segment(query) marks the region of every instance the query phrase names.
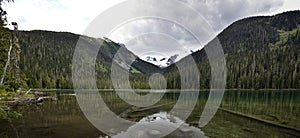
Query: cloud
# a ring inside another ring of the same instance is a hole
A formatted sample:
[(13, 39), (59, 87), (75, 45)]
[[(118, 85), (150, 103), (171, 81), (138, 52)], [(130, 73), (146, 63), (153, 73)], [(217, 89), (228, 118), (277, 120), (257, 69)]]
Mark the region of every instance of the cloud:
[[(9, 21), (15, 21), (19, 23), (19, 29), (24, 30), (33, 30), (38, 29), (42, 30), (65, 31), (81, 34), (92, 20), (98, 15), (110, 7), (126, 0), (87, 0), (83, 1), (65, 0), (19, 0), (14, 3), (4, 4), (4, 9), (8, 11), (9, 17)], [(177, 54), (181, 53), (180, 58), (190, 53), (190, 49), (194, 51), (201, 48), (207, 42), (203, 42), (199, 45), (192, 35), (179, 25), (161, 20), (147, 20), (141, 20), (132, 22), (116, 30), (110, 37), (112, 40), (123, 43), (129, 43), (128, 48), (135, 53), (142, 53), (147, 50), (151, 49), (168, 55)], [(299, 3), (295, 0), (177, 0), (193, 8), (206, 19), (216, 33), (216, 34), (235, 21), (242, 18), (257, 15), (264, 15), (273, 14), (279, 11), (283, 11), (287, 8), (295, 7), (293, 3)], [(163, 10), (173, 10), (173, 14), (178, 18), (185, 19), (185, 13), (181, 11), (178, 7), (174, 7), (174, 9), (160, 9)], [(158, 34), (158, 38), (153, 35), (154, 31)], [(145, 34), (139, 37), (137, 34)], [(167, 40), (162, 41), (163, 37)], [(195, 30), (199, 29), (201, 28), (195, 28)], [(149, 35), (144, 35), (148, 33)], [(190, 20), (185, 21), (189, 22)]]
[(204, 18), (206, 18), (210, 25), (217, 31), (219, 31), (223, 29), (233, 22), (239, 19), (251, 16), (265, 14), (272, 13), (282, 7), (285, 1), (283, 0), (179, 0), (189, 5), (199, 12)]
[[(19, 22), (19, 28), (25, 30), (31, 30), (36, 29), (60, 31), (67, 31), (81, 34), (89, 23), (99, 14), (110, 7), (126, 0), (87, 0), (83, 1), (65, 0), (19, 0), (12, 3), (6, 3), (3, 5), (4, 9), (8, 11), (10, 21), (14, 21)], [(234, 21), (246, 17), (253, 15), (273, 13), (284, 5), (285, 5), (289, 8), (299, 2), (295, 0), (179, 0), (189, 5), (195, 9), (207, 19), (207, 20), (216, 31), (220, 31)], [(172, 10), (176, 10), (176, 6), (175, 8)], [(284, 9), (280, 10), (284, 12)]]
[(13, 3), (4, 3), (3, 7), (8, 13), (9, 21), (14, 21), (19, 23), (19, 29), (24, 30), (37, 30), (35, 29), (43, 30), (62, 31), (66, 31), (81, 34), (89, 23), (99, 14), (108, 8), (125, 0), (87, 0), (83, 1), (65, 0), (17, 0)]
[[(150, 50), (159, 53), (159, 52), (164, 53), (169, 56), (175, 53), (179, 54), (181, 58), (189, 54), (191, 50), (193, 51), (201, 49), (206, 42), (202, 42), (200, 45), (190, 33), (179, 25), (169, 22), (157, 19), (141, 19), (143, 20), (138, 20), (128, 23), (117, 29), (109, 36), (112, 40), (123, 43), (132, 51), (138, 55), (145, 52), (145, 51)], [(268, 14), (274, 12), (283, 6), (285, 0), (214, 0), (178, 0), (183, 3), (195, 9), (206, 21), (212, 27), (216, 34), (235, 21), (246, 17), (263, 14)], [(177, 7), (173, 9), (161, 9), (161, 11), (156, 11), (159, 12), (166, 10), (173, 10), (174, 16), (180, 19), (185, 20), (185, 13)], [(197, 28), (193, 28), (193, 30), (201, 30), (201, 27), (197, 26)], [(193, 20), (187, 20), (184, 22), (193, 22)], [(155, 31), (157, 36), (158, 37), (153, 37)], [(173, 39), (170, 39), (164, 36), (168, 36)]]
[(163, 20), (155, 18), (145, 19), (140, 19), (126, 24), (112, 32), (109, 38), (115, 41), (120, 42), (125, 44), (128, 49), (135, 52), (139, 56), (148, 56), (144, 53), (148, 53), (151, 51), (152, 56), (155, 52), (158, 55), (164, 55), (164, 57), (169, 57), (175, 54), (181, 54), (180, 58), (185, 55), (188, 54), (190, 50), (197, 50), (201, 45), (198, 44), (193, 35), (176, 23)]

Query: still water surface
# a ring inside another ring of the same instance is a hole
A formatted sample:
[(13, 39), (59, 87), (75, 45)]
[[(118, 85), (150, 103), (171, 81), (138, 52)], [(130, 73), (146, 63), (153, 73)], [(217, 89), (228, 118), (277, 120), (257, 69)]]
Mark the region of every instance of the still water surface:
[[(289, 91), (270, 90), (266, 91), (226, 91), (220, 108), (212, 120), (205, 127), (199, 128), (198, 125), (199, 120), (209, 94), (207, 91), (200, 91), (197, 104), (194, 110), (185, 123), (191, 126), (198, 129), (208, 137), (300, 137), (300, 91)], [(85, 137), (97, 137), (105, 135), (94, 127), (85, 117), (81, 111), (74, 95), (67, 95), (63, 92), (57, 92), (58, 101), (54, 102), (47, 101), (40, 105), (25, 106), (18, 109), (23, 115), (23, 118), (12, 123), (0, 122), (0, 137), (76, 137), (80, 138)], [(152, 115), (160, 113), (168, 113), (177, 101), (178, 97), (181, 93), (173, 92), (165, 93), (163, 98), (152, 108), (141, 108), (133, 107), (122, 100), (113, 92), (100, 92), (102, 97), (111, 110), (117, 115), (122, 114), (124, 119), (132, 121), (138, 122)], [(132, 110), (124, 115), (124, 111)], [(264, 120), (264, 122), (258, 120)], [(265, 122), (271, 122), (271, 124)]]

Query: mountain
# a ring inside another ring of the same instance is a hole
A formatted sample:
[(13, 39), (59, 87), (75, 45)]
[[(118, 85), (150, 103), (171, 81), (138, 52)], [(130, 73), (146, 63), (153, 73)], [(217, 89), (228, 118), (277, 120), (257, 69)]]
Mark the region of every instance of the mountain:
[(176, 54), (172, 56), (167, 60), (166, 64), (168, 65), (168, 66), (175, 63), (177, 58), (178, 58), (178, 56), (180, 55)]
[[(23, 73), (26, 74), (27, 79), (27, 83), (30, 88), (72, 88), (71, 75), (71, 71), (73, 55), (77, 42), (80, 36), (75, 34), (62, 32), (36, 31), (19, 31), (17, 34), (22, 51), (20, 57), (20, 68)], [(102, 44), (97, 57), (96, 70), (99, 80), (102, 84), (103, 88), (110, 88), (111, 84), (110, 79), (111, 63), (115, 62), (125, 70), (129, 71), (133, 76), (137, 77), (161, 71), (157, 66), (148, 63), (140, 59), (135, 55), (124, 47), (106, 38), (105, 39), (84, 37), (87, 46), (99, 45)], [(119, 49), (122, 51), (119, 58), (113, 58)], [(124, 62), (120, 62), (121, 58)]]
[(177, 58), (180, 55), (176, 54), (168, 58), (164, 57), (158, 58), (154, 56), (147, 56), (144, 58), (144, 62), (145, 61), (149, 63), (153, 64), (161, 68), (165, 68), (169, 66), (170, 65), (175, 63)]
[[(292, 88), (300, 89), (300, 11), (292, 11), (272, 16), (263, 16), (246, 18), (233, 23), (217, 36), (221, 43), (225, 53), (227, 72), (227, 83), (226, 88), (249, 89), (267, 89), (271, 88), (275, 89)], [(18, 31), (16, 34), (21, 50), (20, 59), (20, 70), (21, 74), (29, 88), (72, 88), (71, 74), (72, 60), (76, 44), (80, 36), (75, 34), (63, 32), (35, 31)], [(167, 81), (168, 88), (175, 89), (180, 89), (180, 75), (176, 64), (184, 64), (189, 60), (185, 57), (174, 64), (171, 64), (176, 60), (175, 56), (163, 59), (156, 58), (156, 62), (169, 62), (170, 66), (162, 69), (139, 58), (131, 52), (127, 50), (125, 46), (114, 42), (106, 38), (103, 39), (97, 38), (84, 37), (86, 45), (90, 46), (102, 44), (97, 57), (96, 68), (96, 73), (98, 88), (114, 88), (110, 79), (112, 63), (116, 63), (124, 72), (129, 72), (129, 78), (132, 88), (149, 88), (148, 80), (151, 73), (163, 73)], [(200, 72), (200, 88), (210, 88), (210, 66), (204, 49), (198, 51), (194, 51), (191, 55), (194, 59)], [(0, 56), (5, 59), (7, 51), (7, 45), (9, 41), (1, 42)], [(115, 55), (118, 50), (123, 50), (116, 59)], [(207, 48), (213, 45), (213, 41), (206, 45)], [(5, 60), (1, 60), (1, 66), (5, 65)], [(154, 61), (154, 56), (148, 59)], [(8, 30), (0, 32), (10, 32)], [(189, 82), (191, 86), (194, 82)]]
[[(233, 23), (217, 36), (223, 48), (225, 54), (227, 70), (227, 84), (226, 88), (257, 89), (275, 89), (300, 88), (300, 11), (292, 11), (272, 16), (263, 16), (246, 18)], [(201, 76), (200, 82), (201, 88), (210, 88), (210, 69), (208, 60), (204, 49), (194, 52), (192, 55), (199, 69)], [(180, 76), (175, 65), (173, 65), (163, 70), (168, 81), (173, 83), (167, 86), (170, 88), (180, 88)], [(176, 63), (183, 64), (189, 59), (185, 58)], [(209, 47), (213, 45), (213, 40), (205, 46)]]

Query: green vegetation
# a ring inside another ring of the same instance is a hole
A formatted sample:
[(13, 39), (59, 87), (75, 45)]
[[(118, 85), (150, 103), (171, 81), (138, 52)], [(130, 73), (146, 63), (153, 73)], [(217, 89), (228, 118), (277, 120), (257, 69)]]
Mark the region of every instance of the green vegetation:
[[(218, 37), (223, 47), (226, 56), (227, 74), (227, 89), (300, 89), (300, 11), (291, 11), (274, 16), (264, 17), (256, 17), (248, 18), (235, 22), (223, 31)], [(74, 50), (80, 36), (75, 34), (63, 32), (37, 31), (25, 31), (11, 30), (7, 29), (6, 13), (1, 7), (3, 0), (0, 0), (0, 71), (1, 75), (0, 92), (0, 119), (10, 123), (14, 119), (22, 117), (10, 103), (17, 101), (29, 101), (37, 97), (35, 95), (18, 91), (23, 91), (29, 88), (40, 89), (72, 89), (72, 63)], [(121, 73), (128, 73), (131, 85), (133, 89), (149, 89), (148, 81), (151, 74), (156, 73), (161, 73), (166, 77), (168, 89), (180, 89), (181, 85), (181, 77), (177, 68), (174, 64), (166, 68), (162, 69), (152, 64), (145, 62), (121, 45), (112, 41), (107, 38), (91, 38), (82, 36), (87, 47), (101, 46), (95, 63), (98, 89), (114, 89), (113, 85), (111, 81), (111, 67), (114, 62), (119, 63)], [(222, 108), (234, 113), (242, 113), (251, 117), (269, 121), (273, 123), (295, 128), (299, 128), (297, 116), (299, 112), (297, 98), (293, 93), (284, 92), (279, 95), (275, 92), (267, 93), (260, 92), (254, 95), (244, 92), (230, 92), (229, 99), (223, 98)], [(123, 115), (136, 120), (146, 116), (146, 113), (161, 111), (161, 109), (171, 109), (178, 98), (176, 93), (171, 93), (165, 100), (160, 101), (159, 105), (142, 109), (135, 107), (130, 107), (131, 111)], [(204, 50), (199, 50), (191, 55), (194, 59), (201, 74), (200, 83), (200, 89), (209, 89), (211, 81), (210, 78), (210, 68), (208, 59)], [(117, 106), (121, 106), (125, 108), (130, 108), (124, 102), (116, 100), (116, 95), (105, 102), (111, 104), (112, 108), (118, 110)], [(56, 112), (47, 112), (57, 114), (61, 117), (61, 112), (66, 112), (68, 108), (74, 111), (82, 113), (79, 109), (62, 105)], [(198, 114), (205, 104), (206, 100), (200, 99), (194, 112)], [(122, 49), (122, 60), (114, 59), (115, 54)], [(198, 115), (190, 118), (192, 124), (197, 124), (199, 117)], [(192, 76), (191, 67), (187, 65), (185, 69), (188, 75)], [(186, 64), (188, 59), (185, 58), (175, 64)], [(217, 124), (214, 128), (222, 126), (224, 124)], [(207, 98), (207, 95), (201, 95), (200, 98)], [(207, 47), (212, 46), (212, 42), (205, 46)], [(190, 82), (189, 86), (194, 86), (193, 82)], [(43, 119), (45, 114), (39, 114)], [(77, 105), (74, 100), (72, 106)], [(135, 59), (132, 64), (130, 59)], [(161, 84), (158, 80), (155, 83)], [(141, 112), (141, 114), (136, 114), (136, 112)], [(224, 118), (220, 122), (224, 123)], [(119, 110), (118, 113), (123, 114)]]
[[(73, 54), (78, 40), (80, 36), (75, 34), (43, 31), (19, 31), (17, 34), (22, 51), (20, 57), (20, 68), (23, 73), (26, 74), (26, 82), (29, 88), (52, 89), (50, 88), (59, 89), (72, 89), (72, 81), (71, 79)], [(114, 56), (121, 46), (118, 44), (106, 39), (99, 39), (84, 37), (86, 45), (93, 47), (102, 44), (97, 57), (96, 66), (97, 80), (100, 88), (105, 89), (112, 88), (112, 84), (110, 80), (111, 66)], [(123, 49), (125, 57), (133, 57), (137, 58), (130, 66), (129, 62), (124, 64), (130, 68), (128, 70), (124, 69), (124, 73), (128, 71), (130, 72), (130, 77), (135, 80), (141, 80), (142, 76), (146, 76), (151, 73), (159, 71), (160, 69), (154, 65), (148, 63), (136, 57), (135, 55), (126, 49)], [(133, 80), (133, 86), (137, 88), (140, 87), (140, 82), (136, 81), (136, 84)]]
[(261, 90), (263, 91), (227, 91), (222, 102), (221, 107), (228, 110), (241, 113), (252, 116), (252, 117), (270, 121), (279, 124), (288, 126), (299, 129), (300, 127), (299, 123), (300, 119), (296, 117), (299, 113), (299, 109), (300, 105), (298, 95), (299, 97), (299, 91), (279, 90), (271, 91), (267, 91)]
[(16, 119), (21, 117), (23, 116), (19, 113), (13, 110), (8, 106), (7, 105), (7, 101), (11, 101), (18, 97), (20, 95), (18, 95), (14, 92), (9, 92), (4, 88), (9, 86), (5, 86), (1, 88), (0, 89), (0, 119), (2, 119), (10, 121), (14, 119)]
[(27, 95), (23, 95), (15, 92), (21, 89), (19, 88), (27, 89), (27, 84), (23, 81), (25, 78), (24, 74), (20, 72), (19, 64), (20, 58), (20, 50), (21, 52), (20, 46), (18, 42), (18, 38), (16, 36), (17, 23), (10, 23), (14, 26), (15, 30), (13, 32), (4, 26), (9, 24), (6, 17), (7, 14), (5, 10), (3, 10), (1, 5), (5, 2), (14, 2), (11, 0), (0, 0), (0, 76), (0, 119), (2, 119), (10, 121), (14, 119), (22, 117), (22, 115), (16, 111), (12, 110), (10, 106), (7, 105), (8, 101), (12, 101), (17, 99), (20, 100), (33, 96), (29, 94)]
[[(236, 22), (231, 25), (218, 35), (218, 37), (223, 47), (226, 56), (227, 74), (227, 89), (300, 89), (300, 51), (299, 47), (300, 43), (300, 11), (292, 11), (273, 16), (247, 18)], [(72, 60), (75, 47), (80, 36), (75, 34), (60, 32), (34, 31), (18, 31), (17, 34), (21, 48), (20, 63), (20, 68), (22, 73), (29, 88), (33, 88), (48, 89), (52, 88), (57, 89), (68, 89), (72, 88), (71, 74)], [(127, 60), (125, 64), (130, 69), (124, 69), (124, 73), (129, 72), (131, 84), (133, 88), (149, 88), (148, 81), (150, 73), (162, 72), (167, 80), (169, 89), (180, 89), (180, 76), (178, 70), (175, 65), (162, 69), (141, 60), (121, 45), (112, 41), (107, 38), (99, 39), (84, 37), (87, 41), (87, 45), (97, 45), (102, 44), (98, 54), (96, 66), (97, 80), (98, 87), (102, 89), (109, 89), (114, 88), (110, 79), (111, 67), (115, 53), (122, 47), (124, 51), (123, 55), (128, 58), (132, 56), (138, 59), (130, 65)], [(199, 69), (201, 75), (200, 84), (200, 89), (208, 89), (210, 86), (210, 68), (208, 60), (204, 50), (200, 50), (192, 54)], [(177, 64), (184, 64), (187, 59), (183, 59)], [(210, 42), (207, 47), (211, 45)]]
[[(291, 11), (274, 16), (260, 17), (254, 17), (248, 18), (235, 22), (223, 31), (218, 37), (223, 47), (225, 53), (227, 69), (227, 89), (300, 89), (300, 27), (300, 11)], [(208, 60), (204, 50), (200, 50), (192, 54), (198, 66), (201, 76), (201, 88), (209, 88), (210, 84), (210, 69)], [(180, 88), (180, 76), (174, 65), (166, 69), (168, 81), (172, 83), (168, 86), (171, 88)], [(177, 63), (184, 63), (188, 59), (183, 59)], [(213, 43), (210, 43), (206, 46), (208, 47)]]
[(8, 120), (11, 121), (13, 119), (18, 119), (22, 117), (22, 114), (19, 113), (15, 111), (7, 111), (10, 110), (7, 106), (0, 106), (0, 119)]
[[(300, 20), (300, 11), (291, 11), (274, 16), (258, 17), (254, 17), (243, 19), (232, 24), (221, 33), (218, 36), (225, 52), (227, 69), (227, 89), (300, 89)], [(1, 58), (0, 65), (0, 71), (2, 72), (5, 65), (11, 33), (15, 35), (14, 39), (15, 47), (20, 46), (19, 60), (11, 62), (19, 65), (20, 71), (9, 70), (6, 78), (13, 91), (21, 87), (26, 88), (51, 89), (72, 89), (71, 69), (74, 50), (80, 35), (62, 32), (37, 31), (17, 31), (13, 32), (2, 27), (1, 31), (3, 40), (1, 41), (0, 54)], [(114, 88), (110, 79), (112, 62), (122, 63), (124, 74), (129, 72), (129, 76), (132, 88), (136, 88), (140, 89), (149, 88), (148, 80), (150, 75), (158, 72), (163, 73), (167, 81), (168, 89), (180, 89), (181, 83), (179, 72), (176, 66), (172, 65), (166, 69), (161, 69), (140, 59), (135, 55), (123, 46), (106, 38), (101, 39), (97, 38), (83, 37), (86, 45), (92, 47), (97, 45), (101, 45), (97, 58), (96, 65), (96, 73), (98, 88), (103, 89), (110, 89)], [(200, 84), (201, 89), (210, 89), (210, 66), (204, 49), (191, 54), (196, 62), (201, 75)], [(123, 61), (116, 61), (113, 59), (117, 51), (122, 48)], [(180, 60), (177, 64), (185, 64), (187, 59)], [(129, 61), (131, 57), (138, 58), (131, 64)], [(19, 80), (18, 82), (8, 80)], [(186, 71), (190, 71), (187, 66)], [(212, 43), (205, 46), (209, 47)], [(18, 47), (17, 51), (12, 53), (18, 53)], [(193, 73), (188, 74), (193, 76)]]
[[(300, 29), (300, 25), (298, 25), (298, 27), (290, 31), (280, 30), (278, 30), (280, 39), (278, 39), (280, 40), (275, 43), (277, 44), (270, 44), (271, 50), (275, 50), (279, 48), (287, 48), (284, 46), (288, 43), (293, 43), (292, 40), (293, 42), (293, 38), (297, 37), (298, 32)], [(273, 47), (275, 48), (272, 48)]]

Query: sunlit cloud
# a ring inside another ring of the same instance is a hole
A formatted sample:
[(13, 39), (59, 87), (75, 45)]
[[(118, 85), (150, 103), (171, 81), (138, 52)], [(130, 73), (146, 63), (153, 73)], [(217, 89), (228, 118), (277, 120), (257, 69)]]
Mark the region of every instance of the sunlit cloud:
[[(82, 34), (90, 22), (99, 14), (112, 6), (113, 6), (126, 0), (87, 0), (83, 1), (65, 0), (17, 0), (13, 3), (6, 3), (2, 6), (8, 13), (8, 20), (18, 22), (20, 30), (47, 30), (65, 32), (71, 32), (79, 34)], [(110, 37), (114, 41), (127, 44), (128, 49), (129, 49), (138, 55), (150, 49), (150, 50), (159, 51), (169, 56), (176, 53), (183, 57), (191, 52), (202, 48), (203, 44), (200, 45), (192, 36), (179, 26), (171, 23), (146, 20), (140, 20), (124, 26), (115, 31)], [(247, 17), (257, 15), (272, 15), (283, 11), (299, 9), (300, 3), (296, 0), (178, 0), (193, 8), (203, 16), (217, 34), (229, 25), (235, 21)], [(161, 38), (151, 35), (145, 40), (145, 36), (141, 37), (136, 36), (135, 34), (152, 33), (154, 32), (169, 35), (171, 39), (165, 39), (169, 41), (175, 40), (177, 48), (172, 41), (168, 46), (167, 41), (158, 40)], [(176, 8), (167, 10), (177, 10)], [(156, 42), (151, 44), (148, 42)]]

